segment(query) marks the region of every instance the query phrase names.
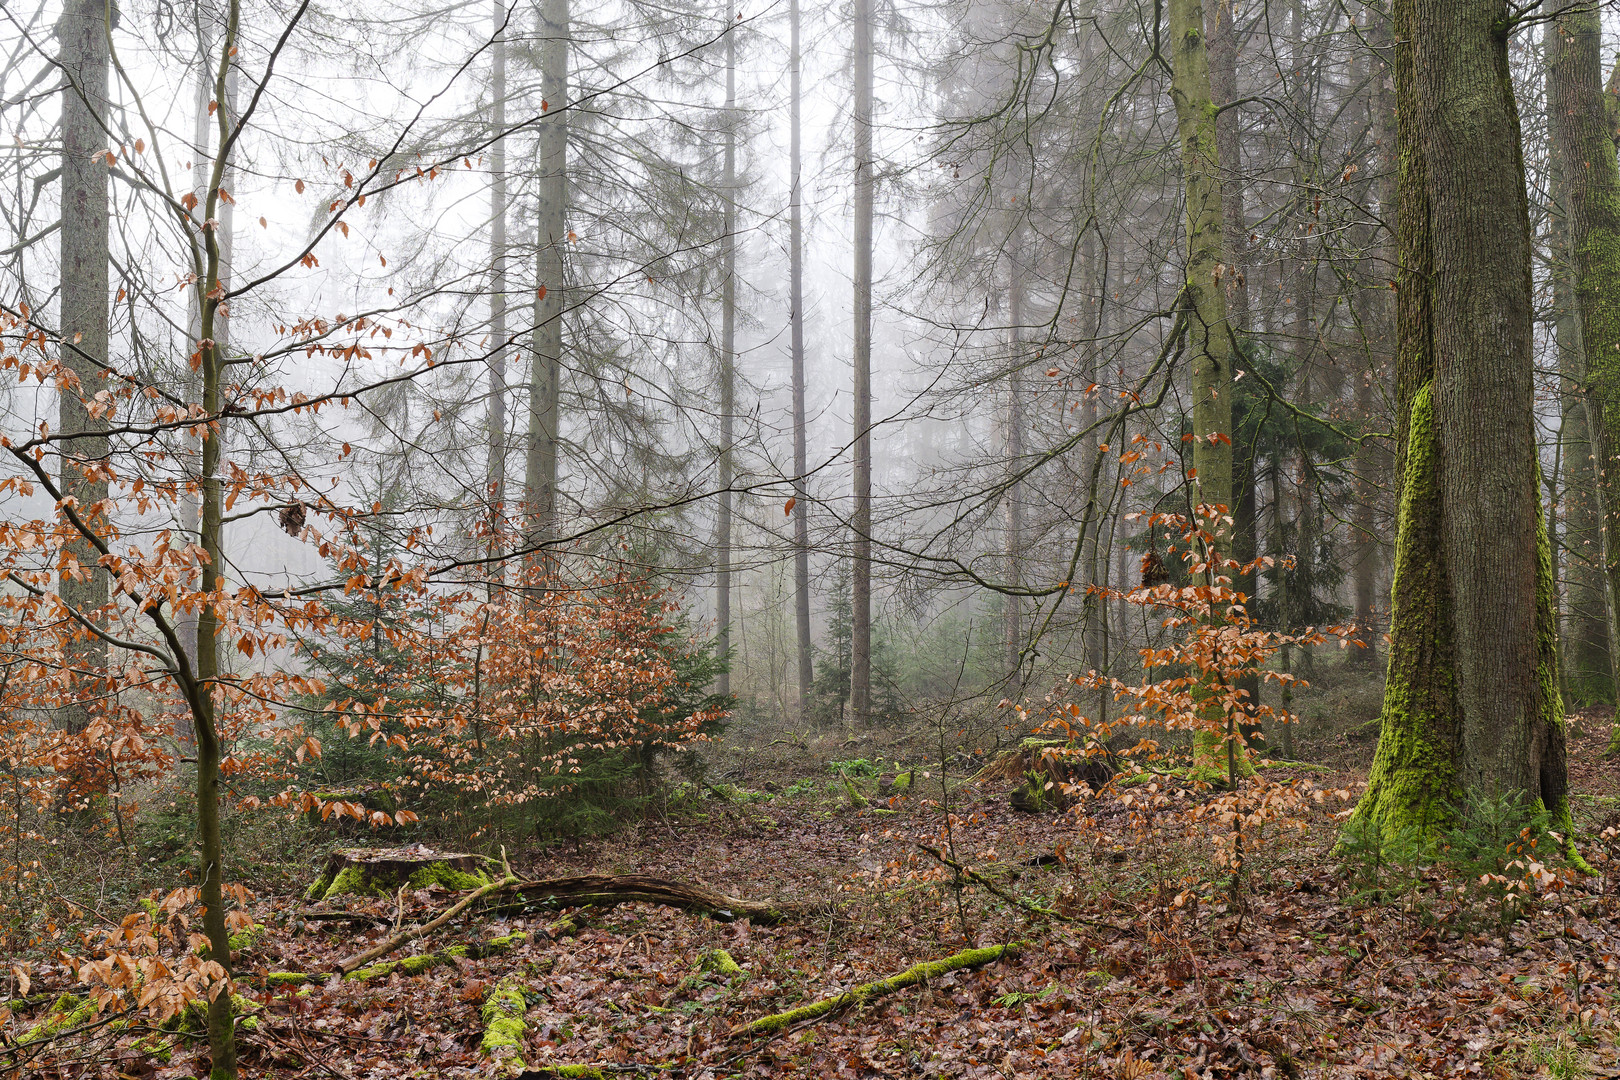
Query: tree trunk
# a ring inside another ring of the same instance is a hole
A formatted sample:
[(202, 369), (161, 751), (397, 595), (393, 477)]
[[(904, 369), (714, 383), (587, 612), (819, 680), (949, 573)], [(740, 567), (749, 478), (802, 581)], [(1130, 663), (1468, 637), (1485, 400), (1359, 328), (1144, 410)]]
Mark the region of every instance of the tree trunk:
[(506, 147), (505, 143), (507, 78), (506, 31), (508, 16), (505, 0), (494, 0), (490, 122), (494, 140), (491, 146), (491, 287), (489, 300), (492, 347), (488, 357), (489, 389), (487, 444), (487, 476), (488, 522), (492, 532), (490, 556), (499, 557), (505, 548), (500, 536), (504, 528), (505, 468), (507, 427), (506, 374), (508, 342), (507, 313), (508, 201)]
[(791, 161), (790, 228), (790, 261), (793, 436), (795, 583), (799, 724), (806, 724), (810, 721), (813, 680), (813, 646), (811, 636), (808, 511), (804, 478), (808, 470), (804, 335), (801, 109), (802, 104), (799, 0), (790, 0), (790, 151)]
[[(726, 89), (723, 178), (722, 295), (722, 332), (719, 379), (720, 437), (718, 471), (719, 498), (716, 549), (716, 614), (720, 655), (728, 656), (731, 646), (731, 623), (733, 498), (732, 494), (735, 391), (734, 380), (736, 305), (735, 274), (736, 257), (735, 234), (736, 230), (735, 173), (736, 149), (735, 122), (736, 92), (735, 32), (729, 3), (725, 8), (724, 46), (725, 50)], [(720, 670), (715, 689), (723, 698), (731, 695), (729, 663)]]
[[(226, 872), (220, 829), (220, 767), (222, 748), (215, 715), (214, 690), (219, 677), (220, 610), (227, 602), (224, 592), (222, 429), (217, 422), (204, 429), (201, 450), (201, 485), (200, 540), (205, 556), (201, 582), (205, 600), (198, 617), (195, 679), (181, 681), (189, 697), (195, 730), (197, 767), (195, 791), (200, 863), (198, 870), (204, 931), (209, 941), (209, 957), (229, 976), (232, 968), (222, 881)], [(236, 52), (239, 6), (232, 0), (220, 50), (214, 92), (218, 144), (195, 237), (199, 238), (205, 271), (197, 285), (201, 335), (198, 352), (203, 408), (210, 417), (221, 418), (224, 400), (223, 306), (229, 253), (223, 227), (208, 225), (221, 218), (221, 194), (234, 118), (229, 107), (232, 58)], [(207, 1015), (213, 1078), (234, 1078), (237, 1074), (231, 995), (219, 992), (210, 1003)]]
[[(1009, 477), (1005, 498), (1007, 558), (1007, 585), (1015, 590), (1019, 587), (1024, 559), (1023, 491), (1017, 476), (1024, 456), (1023, 351), (1022, 329), (1024, 320), (1025, 289), (1022, 271), (1016, 257), (1009, 261), (1008, 306), (1008, 400), (1006, 424), (1006, 461)], [(1022, 603), (1015, 591), (1005, 594), (1004, 630), (1005, 670), (1010, 679), (1017, 681), (1023, 644)], [(1010, 238), (1009, 251), (1016, 253), (1023, 238), (1016, 226)]]
[[(1186, 201), (1187, 268), (1185, 302), (1192, 312), (1188, 333), (1192, 362), (1193, 504), (1208, 513), (1230, 514), (1233, 508), (1232, 385), (1235, 350), (1227, 315), (1222, 257), (1223, 235), (1219, 156), (1201, 0), (1170, 0), (1168, 8), (1173, 74), (1171, 93), (1176, 107)], [(1240, 768), (1230, 740), (1215, 732), (1201, 731), (1195, 735), (1195, 766), (1233, 778)], [(1218, 516), (1198, 523), (1214, 535), (1214, 548), (1226, 557), (1231, 533)]]
[(1554, 499), (1562, 508), (1562, 530), (1557, 517), (1549, 514), (1549, 530), (1556, 568), (1561, 567), (1563, 589), (1561, 690), (1566, 704), (1574, 706), (1615, 701), (1610, 652), (1610, 610), (1603, 556), (1602, 492), (1598, 489), (1588, 412), (1597, 405), (1585, 392), (1587, 373), (1571, 248), (1571, 224), (1567, 209), (1564, 153), (1569, 149), (1567, 111), (1579, 105), (1573, 98), (1581, 80), (1569, 81), (1578, 58), (1565, 52), (1566, 23), (1556, 17), (1543, 25), (1549, 88), (1549, 192), (1553, 205), (1550, 247), (1554, 293), (1552, 319), (1559, 358), (1561, 411), (1558, 449), (1564, 483), (1555, 486)]
[(1530, 237), (1518, 116), (1509, 80), (1505, 0), (1396, 0), (1395, 15), (1396, 94), (1399, 113), (1398, 466), (1401, 479), (1390, 661), (1377, 755), (1356, 817), (1388, 837), (1409, 827), (1430, 835), (1454, 822), (1466, 799), (1524, 794), (1547, 808), (1559, 829), (1570, 829), (1548, 542), (1542, 514), (1534, 427)]
[[(105, 419), (91, 416), (85, 405), (104, 389), (103, 376), (108, 357), (109, 281), (108, 194), (110, 162), (99, 157), (107, 148), (109, 46), (106, 5), (100, 0), (69, 0), (57, 24), (63, 77), (60, 258), (60, 359), (79, 384), (59, 391), (58, 432), (73, 436), (62, 440), (61, 488), (88, 520), (96, 520), (109, 491), (105, 479), (85, 480), (85, 466), (103, 461), (108, 451)], [(59, 587), (62, 604), (98, 622), (111, 594), (108, 575), (97, 567), (97, 554), (86, 540), (69, 545), (66, 554), (80, 569), (63, 571)], [(84, 731), (101, 688), (81, 676), (69, 704), (62, 709), (61, 721), (71, 731)], [(107, 665), (107, 645), (98, 638), (85, 638), (70, 645), (71, 664), (83, 672), (104, 672)]]
[(568, 0), (540, 0), (540, 42), (541, 90), (545, 115), (539, 126), (538, 146), (539, 164), (536, 279), (525, 472), (525, 538), (532, 564), (548, 564), (550, 559), (536, 559), (533, 549), (557, 538), (558, 522), (557, 492), (559, 472), (560, 392), (567, 234), (567, 106), (570, 20)]
[[(1620, 178), (1601, 74), (1601, 22), (1598, 8), (1586, 2), (1565, 2), (1554, 23), (1548, 88), (1551, 128), (1561, 162), (1568, 239), (1588, 385), (1587, 411), (1603, 519), (1604, 557), (1608, 585), (1610, 638), (1620, 640), (1615, 631), (1620, 598), (1620, 491)], [(1617, 722), (1610, 749), (1620, 748), (1620, 726)], [(1611, 651), (1611, 663), (1620, 664), (1620, 650)], [(1615, 685), (1620, 688), (1620, 672), (1610, 668)]]
[[(1396, 213), (1396, 136), (1393, 77), (1388, 59), (1392, 41), (1388, 13), (1376, 7), (1369, 7), (1368, 39), (1376, 51), (1370, 62), (1372, 91), (1369, 97), (1369, 125), (1375, 133), (1377, 179), (1374, 186), (1380, 216), (1385, 220), (1373, 248), (1373, 279), (1365, 284), (1365, 323), (1369, 336), (1368, 367), (1357, 383), (1357, 415), (1370, 429), (1394, 359), (1394, 292), (1387, 287), (1395, 275), (1393, 242)], [(1376, 668), (1380, 639), (1376, 618), (1377, 582), (1384, 560), (1384, 545), (1379, 535), (1378, 520), (1380, 493), (1388, 486), (1390, 463), (1387, 448), (1365, 438), (1356, 449), (1357, 502), (1352, 520), (1354, 621), (1363, 647), (1350, 650), (1349, 662), (1365, 668)]]
[(1221, 170), (1221, 206), (1224, 272), (1221, 280), (1225, 287), (1229, 321), (1235, 333), (1242, 334), (1248, 330), (1249, 306), (1245, 272), (1247, 245), (1246, 203), (1246, 178), (1243, 172), (1241, 145), (1241, 115), (1236, 107), (1226, 107), (1239, 98), (1237, 76), (1238, 44), (1233, 23), (1234, 5), (1228, 0), (1220, 0), (1205, 14), (1208, 37), (1208, 60), (1213, 104), (1222, 108), (1214, 120), (1217, 157)]
[(872, 478), (871, 433), (872, 261), (875, 179), (873, 153), (873, 37), (872, 0), (854, 0), (854, 230), (853, 461), (853, 540), (852, 581), (851, 710), (854, 723), (861, 726), (870, 720), (871, 602), (871, 500)]
[[(1246, 279), (1247, 226), (1246, 221), (1246, 180), (1242, 167), (1240, 113), (1236, 107), (1226, 107), (1239, 98), (1237, 76), (1238, 45), (1233, 20), (1233, 4), (1220, 1), (1206, 13), (1212, 101), (1222, 110), (1216, 114), (1216, 148), (1222, 173), (1221, 194), (1223, 282), (1228, 308), (1228, 320), (1235, 337), (1248, 333), (1249, 307)], [(1232, 556), (1245, 566), (1257, 558), (1258, 548), (1254, 460), (1246, 445), (1235, 445), (1233, 508)], [(1258, 706), (1261, 684), (1259, 671), (1241, 677), (1238, 686), (1246, 692), (1245, 708), (1252, 713)], [(1264, 745), (1260, 724), (1244, 725), (1244, 739), (1252, 746)], [(1237, 579), (1234, 586), (1253, 597), (1257, 574), (1247, 580)], [(1240, 356), (1234, 355), (1234, 364), (1242, 364)]]

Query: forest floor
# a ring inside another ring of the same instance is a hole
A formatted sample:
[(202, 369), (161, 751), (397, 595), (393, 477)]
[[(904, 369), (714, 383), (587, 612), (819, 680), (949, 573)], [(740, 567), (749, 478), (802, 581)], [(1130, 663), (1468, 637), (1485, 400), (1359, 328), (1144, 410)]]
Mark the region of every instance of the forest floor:
[[(1570, 769), (1584, 853), (1596, 876), (1552, 875), (1519, 907), (1500, 888), (1361, 852), (1335, 857), (1337, 796), (1311, 807), (1307, 829), (1250, 835), (1239, 881), (1211, 862), (1208, 820), (1191, 816), (1210, 796), (1138, 787), (1131, 806), (1107, 795), (1063, 813), (1021, 814), (1008, 807), (1007, 785), (967, 785), (974, 763), (919, 768), (909, 792), (883, 799), (874, 774), (926, 759), (921, 742), (730, 741), (698, 795), (603, 841), (517, 853), (513, 867), (528, 878), (580, 873), (650, 874), (804, 908), (807, 914), (779, 925), (756, 925), (644, 904), (461, 917), (393, 958), (530, 930), (532, 940), (485, 959), (451, 958), (424, 971), (347, 981), (321, 974), (383, 936), (400, 917), (393, 898), (322, 906), (375, 918), (349, 922), (315, 917), (299, 895), (260, 895), (251, 910), (267, 930), (236, 957), (252, 1020), (241, 1032), (244, 1076), (282, 1078), (472, 1077), (522, 1072), (482, 1051), (484, 1000), (508, 979), (524, 999), (518, 1049), (529, 1076), (809, 1077), (1174, 1077), (1620, 1077), (1620, 840), (1602, 830), (1620, 825), (1620, 771), (1602, 758), (1608, 722), (1588, 715), (1572, 740)], [(146, 1078), (206, 1076), (206, 1048), (124, 1018), (99, 1017), (49, 1041), (19, 1042), (73, 979), (49, 959), (33, 966), (33, 993), (0, 1032), (0, 1076)], [(737, 1032), (741, 1025), (973, 947), (1015, 944), (1017, 952), (760, 1036)], [(425, 920), (457, 898), (438, 886), (405, 895), (403, 921)], [(1354, 795), (1358, 772), (1266, 770)], [(317, 973), (304, 987), (264, 985), (270, 971)], [(950, 853), (994, 887), (960, 875), (918, 845)], [(839, 759), (870, 802), (859, 806), (827, 762)], [(741, 969), (727, 975), (702, 961), (723, 948)]]

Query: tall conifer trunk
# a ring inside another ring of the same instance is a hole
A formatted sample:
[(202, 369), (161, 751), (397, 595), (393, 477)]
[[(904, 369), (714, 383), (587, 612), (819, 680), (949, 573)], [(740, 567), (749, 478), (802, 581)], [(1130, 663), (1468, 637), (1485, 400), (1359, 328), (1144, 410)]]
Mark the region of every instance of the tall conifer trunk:
[(506, 373), (508, 342), (507, 309), (508, 202), (506, 144), (506, 84), (507, 78), (506, 27), (508, 16), (505, 0), (493, 0), (493, 28), (490, 124), (494, 140), (491, 146), (491, 223), (490, 252), (492, 273), (490, 294), (491, 346), (488, 362), (489, 396), (487, 428), (486, 493), (490, 504), (489, 523), (494, 534), (491, 555), (498, 557), (504, 548), (499, 538), (504, 522), (506, 434)]
[(539, 126), (539, 194), (537, 216), (537, 255), (525, 475), (525, 541), (530, 548), (556, 538), (558, 527), (557, 489), (559, 473), (560, 403), (567, 236), (567, 161), (568, 129), (567, 106), (570, 33), (569, 0), (540, 0), (540, 41), (541, 91), (546, 114)]
[[(1006, 423), (1006, 463), (1009, 473), (1009, 482), (1005, 497), (1007, 560), (1007, 584), (1015, 589), (1020, 585), (1024, 559), (1024, 492), (1016, 475), (1024, 456), (1023, 326), (1025, 319), (1025, 285), (1017, 254), (1023, 235), (1015, 225), (1009, 247), (1014, 256), (1009, 260), (1008, 307), (1008, 399)], [(1006, 673), (1015, 680), (1018, 675), (1023, 644), (1023, 604), (1015, 591), (1005, 594), (1004, 648)]]
[(852, 576), (851, 713), (856, 725), (870, 720), (872, 463), (871, 442), (872, 259), (875, 181), (873, 153), (873, 0), (854, 0), (854, 215), (853, 478), (853, 545)]
[[(733, 497), (733, 451), (735, 392), (734, 379), (736, 306), (735, 273), (736, 256), (735, 145), (736, 29), (728, 4), (724, 37), (726, 90), (724, 121), (722, 276), (722, 335), (719, 366), (720, 436), (718, 471), (719, 502), (716, 550), (716, 617), (721, 655), (729, 654), (731, 643), (731, 624)], [(729, 664), (720, 671), (715, 688), (722, 697), (731, 695)]]
[(791, 343), (793, 432), (795, 585), (799, 723), (807, 724), (811, 713), (813, 643), (811, 639), (808, 510), (804, 478), (808, 469), (804, 334), (801, 109), (802, 104), (799, 0), (790, 0), (790, 153), (791, 157), (790, 236)]

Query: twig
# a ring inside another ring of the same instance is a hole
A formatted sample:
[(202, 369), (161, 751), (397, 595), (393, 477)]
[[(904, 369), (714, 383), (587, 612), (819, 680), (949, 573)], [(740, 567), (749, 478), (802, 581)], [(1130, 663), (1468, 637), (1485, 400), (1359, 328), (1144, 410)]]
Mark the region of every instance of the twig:
[(499, 889), (516, 884), (518, 880), (511, 871), (504, 846), (502, 847), (503, 877), (485, 885), (467, 896), (438, 917), (425, 925), (391, 935), (388, 939), (358, 955), (343, 961), (335, 969), (338, 974), (347, 975), (371, 962), (436, 929), (450, 921), (482, 897)]
[(1127, 933), (1126, 929), (1106, 920), (1087, 916), (1066, 914), (1031, 902), (1008, 892), (977, 871), (958, 862), (932, 846), (919, 843), (918, 847), (961, 875), (985, 888), (994, 895), (1032, 914), (1045, 918), (1069, 922), (1076, 922)]

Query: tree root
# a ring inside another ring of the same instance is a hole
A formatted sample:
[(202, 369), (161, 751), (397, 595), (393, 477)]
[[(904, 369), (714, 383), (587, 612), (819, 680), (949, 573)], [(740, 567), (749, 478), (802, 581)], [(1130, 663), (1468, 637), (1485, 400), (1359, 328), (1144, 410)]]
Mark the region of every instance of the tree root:
[(1014, 944), (967, 950), (949, 957), (916, 965), (901, 974), (853, 988), (840, 995), (785, 1012), (763, 1017), (732, 1029), (727, 1038), (749, 1035), (774, 1033), (798, 1023), (819, 1018), (848, 1006), (863, 1004), (874, 999), (957, 970), (980, 967), (1018, 954), (1021, 945)]

